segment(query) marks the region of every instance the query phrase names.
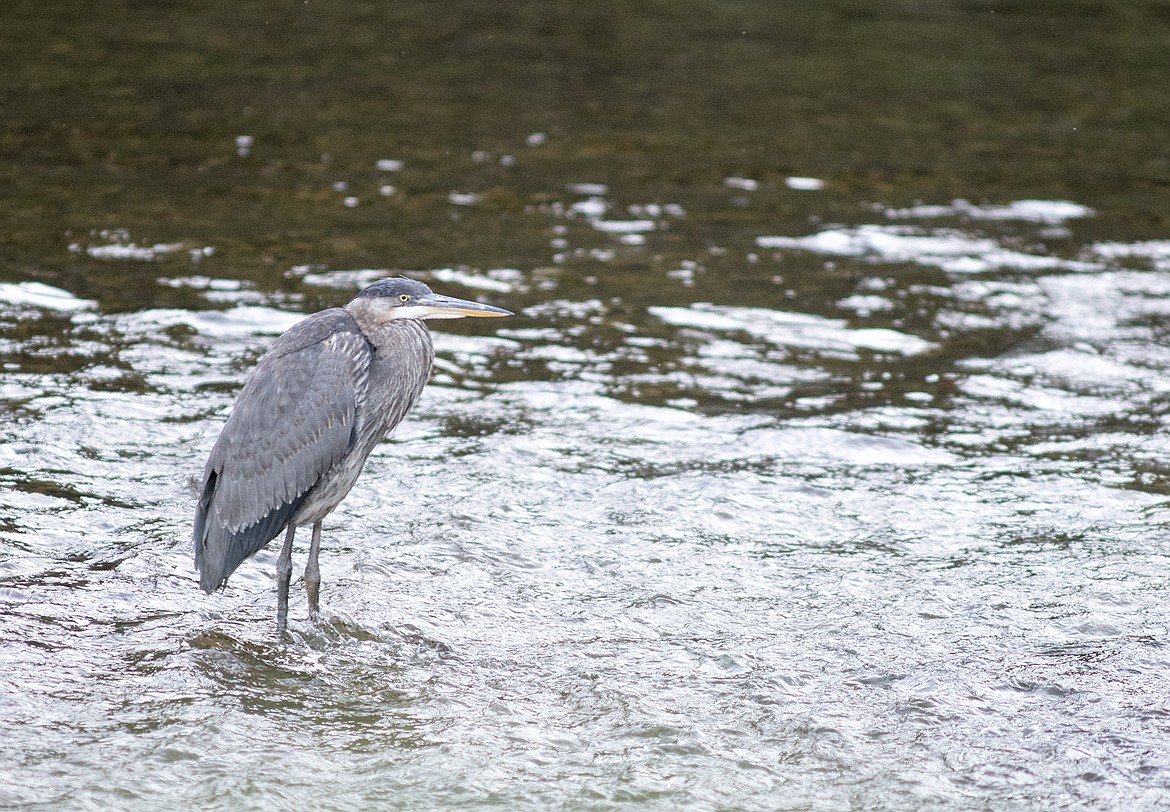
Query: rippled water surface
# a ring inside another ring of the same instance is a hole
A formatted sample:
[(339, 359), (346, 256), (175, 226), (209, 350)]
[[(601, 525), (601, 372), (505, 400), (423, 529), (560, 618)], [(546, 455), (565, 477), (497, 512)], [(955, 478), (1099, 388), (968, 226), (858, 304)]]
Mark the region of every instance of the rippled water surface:
[[(0, 807), (26, 809), (273, 808), (734, 809), (1156, 809), (1170, 804), (1170, 653), (1166, 652), (1170, 393), (1170, 225), (1164, 145), (1170, 21), (1155, 8), (1030, 11), (1026, 4), (833, 5), (808, 11), (692, 3), (670, 10), (454, 4), (442, 11), (355, 3), (260, 19), (231, 6), (97, 17), (84, 7), (14, 13), (7, 44), (0, 282)], [(201, 466), (248, 371), (277, 335), (311, 311), (345, 302), (368, 281), (405, 272), (443, 292), (516, 310), (507, 321), (435, 324), (436, 372), (417, 409), (370, 460), (360, 484), (324, 525), (322, 623), (312, 624), (295, 580), (288, 644), (274, 636), (274, 548), (256, 555), (213, 597), (199, 591), (191, 560), (191, 518)]]

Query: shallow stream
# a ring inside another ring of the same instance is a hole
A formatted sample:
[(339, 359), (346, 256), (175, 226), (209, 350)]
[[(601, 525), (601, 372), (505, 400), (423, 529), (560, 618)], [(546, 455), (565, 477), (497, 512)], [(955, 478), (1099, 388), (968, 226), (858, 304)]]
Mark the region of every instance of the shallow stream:
[[(12, 27), (5, 139), (8, 230), (0, 280), (0, 807), (24, 809), (1155, 809), (1170, 803), (1170, 653), (1166, 644), (1170, 431), (1170, 232), (1163, 93), (1141, 83), (1166, 73), (1170, 24), (1153, 9), (1125, 22), (1087, 5), (1070, 17), (943, 3), (917, 14), (838, 3), (828, 11), (767, 11), (748, 4), (663, 12), (451, 6), (450, 18), (374, 5), (308, 10), (269, 36), (260, 17), (232, 21), (229, 8), (92, 19), (80, 4), (49, 21), (28, 7)], [(244, 377), (274, 337), (311, 311), (346, 302), (365, 282), (400, 273), (517, 312), (507, 321), (435, 324), (436, 372), (420, 403), (324, 527), (322, 624), (311, 625), (295, 580), (288, 645), (274, 638), (274, 548), (255, 556), (213, 597), (197, 589), (189, 531), (198, 475)], [(1049, 52), (1051, 30), (1062, 30), (1067, 53)], [(1100, 53), (1124, 42), (1120, 68)], [(1058, 108), (1035, 120), (1037, 97)]]

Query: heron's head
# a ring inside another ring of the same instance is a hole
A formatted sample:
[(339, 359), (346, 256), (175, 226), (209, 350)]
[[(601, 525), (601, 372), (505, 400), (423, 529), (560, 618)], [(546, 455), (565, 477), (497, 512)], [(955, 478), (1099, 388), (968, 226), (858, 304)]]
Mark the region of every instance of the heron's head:
[(434, 293), (426, 284), (412, 279), (399, 277), (380, 280), (363, 289), (350, 304), (350, 309), (358, 308), (373, 316), (379, 322), (405, 318), (414, 319), (450, 319), (468, 317), (499, 317), (513, 315), (510, 311), (488, 305)]

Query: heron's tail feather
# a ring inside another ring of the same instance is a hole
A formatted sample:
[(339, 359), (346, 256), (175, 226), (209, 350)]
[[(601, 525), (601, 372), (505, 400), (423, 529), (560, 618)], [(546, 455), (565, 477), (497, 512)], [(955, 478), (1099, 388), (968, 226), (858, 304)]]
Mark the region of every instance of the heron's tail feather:
[(220, 588), (241, 563), (262, 548), (285, 528), (300, 504), (300, 499), (276, 507), (252, 525), (235, 531), (230, 530), (218, 521), (215, 501), (216, 491), (216, 477), (214, 471), (208, 478), (196, 510), (194, 525), (194, 543), (195, 565), (200, 574), (200, 586), (209, 594)]

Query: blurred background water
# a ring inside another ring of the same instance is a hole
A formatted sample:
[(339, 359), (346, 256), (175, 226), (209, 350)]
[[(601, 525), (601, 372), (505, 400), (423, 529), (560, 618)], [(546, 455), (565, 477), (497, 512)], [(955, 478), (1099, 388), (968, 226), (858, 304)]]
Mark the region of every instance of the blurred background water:
[[(52, 3), (17, 2), (3, 10), (0, 80), (0, 807), (19, 809), (275, 808), (740, 809), (1154, 809), (1170, 805), (1170, 655), (1166, 647), (1168, 432), (1170, 416), (1170, 5), (1164, 2), (1072, 2), (586, 3)], [(288, 646), (274, 636), (273, 550), (262, 552), (213, 597), (198, 591), (189, 553), (195, 479), (247, 371), (277, 334), (311, 311), (346, 302), (365, 282), (399, 273), (518, 312), (506, 322), (438, 324), (436, 374), (422, 401), (326, 525), (322, 625), (310, 625), (296, 584)]]

